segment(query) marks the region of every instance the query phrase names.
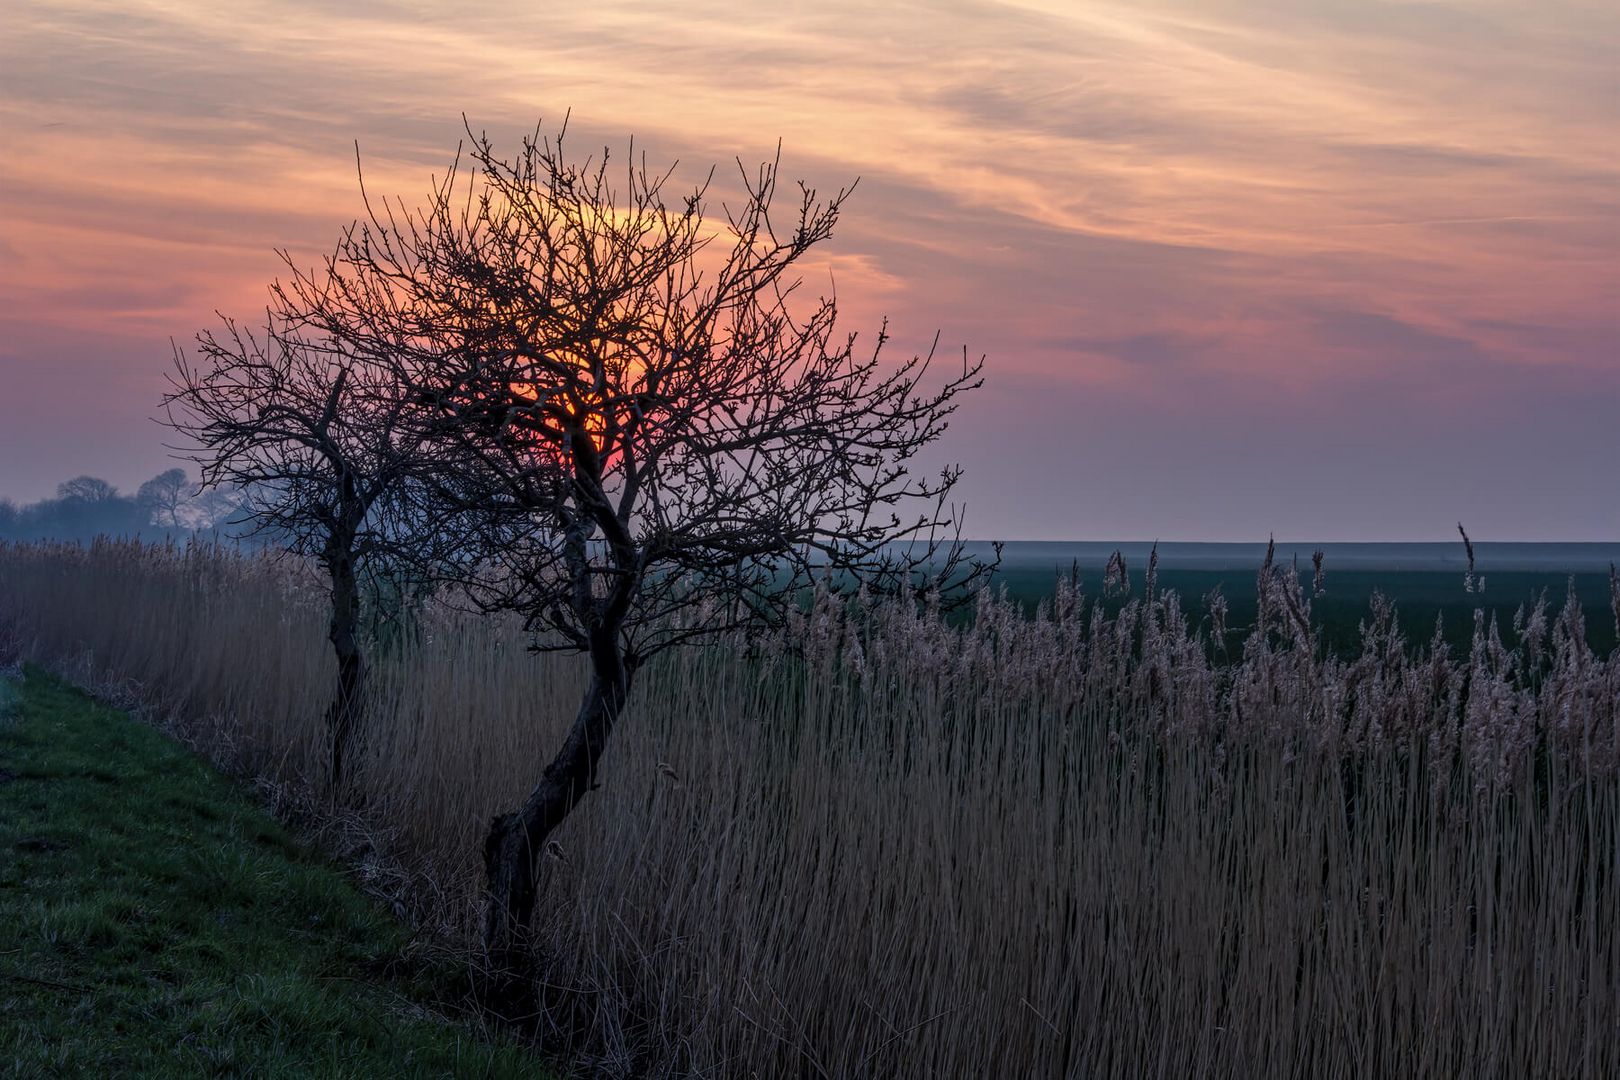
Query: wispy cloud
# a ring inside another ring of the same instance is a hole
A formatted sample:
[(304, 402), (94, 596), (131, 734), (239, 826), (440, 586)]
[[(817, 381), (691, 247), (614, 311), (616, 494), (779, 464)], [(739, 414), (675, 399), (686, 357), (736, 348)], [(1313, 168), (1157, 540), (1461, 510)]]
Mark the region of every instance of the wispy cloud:
[[(496, 2), (476, 12), (411, 2), (202, 4), (189, 0), (16, 0), (0, 34), (1, 215), (0, 300), (95, 394), (113, 365), (143, 364), (223, 309), (250, 314), (278, 267), (274, 246), (312, 259), (358, 211), (353, 142), (360, 141), (370, 185), (414, 199), (455, 150), (462, 116), (503, 140), (572, 109), (571, 135), (582, 148), (634, 135), (651, 156), (688, 161), (694, 180), (710, 162), (768, 157), (781, 140), (788, 171), (829, 189), (863, 177), (840, 236), (810, 284), (835, 281), (850, 313), (867, 325), (889, 312), (901, 346), (923, 347), (933, 331), (991, 354), (996, 391), (963, 415), (958, 453), (994, 486), (1044, 438), (1011, 421), (1035, 393), (1084, 413), (1099, 393), (1139, 429), (1159, 415), (1377, 405), (1373, 385), (1438, 388), (1464, 371), (1489, 371), (1472, 392), (1554, 409), (1545, 378), (1556, 369), (1600, 396), (1616, 373), (1620, 232), (1620, 11), (1583, 0), (1539, 4), (1246, 0), (959, 0), (943, 3), (777, 5), (747, 12), (717, 0), (564, 6)], [(1013, 532), (1177, 532), (1169, 505), (1165, 524), (1032, 508)], [(1387, 437), (1416, 451), (1452, 417), (1411, 417)], [(1238, 520), (1206, 507), (1190, 530), (1230, 530)], [(52, 482), (14, 465), (0, 471), (0, 487)], [(0, 426), (29, 409), (12, 393), (0, 407)], [(1285, 440), (1251, 424), (1226, 438)], [(152, 434), (131, 418), (130, 444)]]

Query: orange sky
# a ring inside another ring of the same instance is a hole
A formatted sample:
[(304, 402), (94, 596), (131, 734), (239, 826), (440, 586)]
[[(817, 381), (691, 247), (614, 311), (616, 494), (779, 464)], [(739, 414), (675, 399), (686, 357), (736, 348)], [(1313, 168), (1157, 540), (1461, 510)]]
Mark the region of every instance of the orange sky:
[(359, 210), (352, 145), (359, 140), (372, 187), (418, 200), (455, 150), (463, 114), (502, 140), (571, 109), (574, 146), (622, 145), (631, 133), (656, 161), (679, 157), (693, 180), (712, 162), (769, 157), (781, 139), (786, 173), (831, 188), (862, 177), (825, 262), (854, 327), (890, 314), (900, 349), (921, 347), (939, 327), (947, 347), (989, 353), (989, 386), (963, 413), (946, 452), (967, 464), (968, 532), (1009, 538), (1444, 539), (1460, 517), (1483, 539), (1620, 539), (1620, 74), (1620, 10), (1611, 3), (1379, 3), (1366, 0), (774, 5), (771, 15), (708, 2), (490, 6), (471, 16), (447, 5), (8, 1), (0, 20), (0, 496), (37, 498), (66, 476), (92, 471), (128, 488), (166, 466), (153, 414), (172, 337), (186, 339), (220, 310), (250, 318), (277, 269), (276, 245), (311, 260)]

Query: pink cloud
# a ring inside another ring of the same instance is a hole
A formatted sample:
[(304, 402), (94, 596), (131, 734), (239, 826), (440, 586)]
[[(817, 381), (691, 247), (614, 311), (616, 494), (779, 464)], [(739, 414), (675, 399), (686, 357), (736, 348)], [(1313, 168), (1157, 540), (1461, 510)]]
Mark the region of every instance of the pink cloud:
[(1592, 492), (1612, 489), (1620, 295), (1619, 17), (1573, 0), (1517, 9), (1220, 0), (952, 2), (931, 9), (847, 3), (761, 10), (746, 20), (719, 0), (556, 9), (513, 3), (477, 18), (386, 3), (338, 6), (23, 0), (0, 41), (0, 123), (18, 152), (0, 159), (0, 302), (10, 314), (3, 360), (10, 383), (0, 493), (37, 494), (69, 472), (97, 471), (87, 455), (162, 465), (150, 414), (169, 343), (211, 323), (215, 307), (251, 319), (284, 246), (307, 264), (360, 212), (352, 153), (360, 140), (372, 190), (417, 200), (453, 154), (463, 111), (503, 141), (574, 109), (571, 137), (580, 150), (635, 135), (653, 160), (683, 159), (693, 180), (712, 162), (769, 157), (781, 139), (786, 171), (829, 191), (863, 177), (833, 244), (809, 271), (809, 290), (836, 284), (853, 327), (892, 315), (896, 353), (924, 348), (938, 327), (944, 349), (990, 354), (990, 386), (957, 425), (975, 531), (1012, 536), (1254, 536), (1270, 529), (1335, 538), (1418, 535), (1463, 508), (1551, 536), (1612, 538), (1620, 525)]

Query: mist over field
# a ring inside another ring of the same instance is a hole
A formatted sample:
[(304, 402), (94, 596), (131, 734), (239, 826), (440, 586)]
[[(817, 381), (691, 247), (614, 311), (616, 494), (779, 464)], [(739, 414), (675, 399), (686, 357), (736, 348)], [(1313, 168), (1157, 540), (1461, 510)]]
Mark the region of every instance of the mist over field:
[(222, 488), (201, 490), (182, 468), (173, 467), (146, 481), (132, 493), (125, 493), (99, 476), (84, 475), (57, 484), (55, 496), (22, 503), (0, 496), (0, 541), (72, 541), (88, 543), (100, 537), (186, 540), (196, 538), (223, 539), (245, 536), (238, 495)]

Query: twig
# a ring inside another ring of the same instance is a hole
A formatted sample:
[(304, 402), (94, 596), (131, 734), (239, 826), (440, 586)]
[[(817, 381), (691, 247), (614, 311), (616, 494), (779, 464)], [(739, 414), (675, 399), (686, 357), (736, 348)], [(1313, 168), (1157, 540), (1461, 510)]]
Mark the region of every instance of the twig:
[(887, 1040), (868, 1053), (862, 1060), (857, 1072), (863, 1071), (867, 1063), (879, 1054), (890, 1044), (949, 1014), (960, 1010), (962, 1006), (956, 1006), (942, 1011), (894, 1034)]
[(20, 974), (5, 972), (0, 972), (1, 977), (42, 987), (83, 994), (93, 994), (99, 992), (96, 988), (73, 984), (64, 983)]

